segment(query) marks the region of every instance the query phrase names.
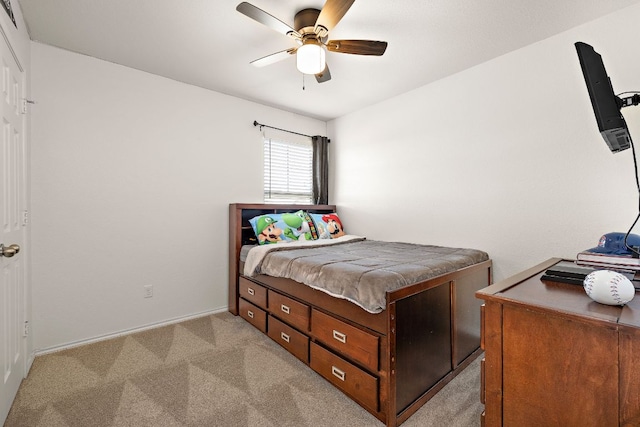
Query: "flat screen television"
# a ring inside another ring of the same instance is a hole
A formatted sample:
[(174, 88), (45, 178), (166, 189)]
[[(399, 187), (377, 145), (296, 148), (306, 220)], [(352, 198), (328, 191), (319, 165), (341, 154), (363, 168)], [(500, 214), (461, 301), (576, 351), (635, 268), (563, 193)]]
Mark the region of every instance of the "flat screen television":
[(631, 139), (625, 120), (621, 113), (623, 102), (614, 92), (610, 79), (607, 73), (600, 54), (596, 52), (592, 46), (582, 42), (576, 42), (575, 45), (590, 98), (600, 133), (612, 152), (619, 152), (630, 147)]

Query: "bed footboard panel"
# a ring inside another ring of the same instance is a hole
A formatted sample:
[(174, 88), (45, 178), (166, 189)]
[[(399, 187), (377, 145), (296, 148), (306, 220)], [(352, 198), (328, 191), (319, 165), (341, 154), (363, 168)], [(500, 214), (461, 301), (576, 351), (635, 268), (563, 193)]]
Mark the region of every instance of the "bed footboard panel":
[(480, 342), (480, 313), (482, 300), (475, 298), (475, 292), (490, 285), (489, 272), (485, 270), (479, 273), (462, 276), (452, 282), (452, 306), (453, 310), (452, 323), (453, 344), (452, 368), (456, 368), (461, 363), (470, 355), (479, 348)]
[(448, 373), (451, 369), (451, 312), (449, 282), (396, 302), (397, 319), (396, 324), (396, 383), (398, 388), (396, 395), (396, 408), (399, 413), (404, 410)]
[(395, 364), (395, 377), (391, 384), (390, 395), (395, 395), (396, 426), (405, 421), (467, 366), (480, 354), (480, 301), (475, 298), (476, 291), (490, 285), (492, 280), (492, 264), (489, 260), (428, 281), (417, 285), (420, 290), (416, 292), (409, 291), (391, 303), (394, 307), (395, 315), (389, 330), (395, 330)]

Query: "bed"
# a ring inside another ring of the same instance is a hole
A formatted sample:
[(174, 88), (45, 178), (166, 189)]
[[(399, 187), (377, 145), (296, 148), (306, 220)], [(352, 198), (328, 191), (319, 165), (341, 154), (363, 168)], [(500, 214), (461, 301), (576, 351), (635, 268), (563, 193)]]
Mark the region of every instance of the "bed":
[[(282, 346), (388, 426), (397, 426), (406, 420), (480, 354), (480, 300), (475, 299), (475, 292), (492, 284), (492, 262), (483, 251), (388, 242), (375, 242), (365, 237), (348, 235), (335, 239), (306, 242), (298, 235), (300, 242), (259, 245), (255, 219), (264, 216), (272, 217), (300, 211), (325, 219), (337, 213), (334, 205), (282, 205), (237, 203), (229, 205), (229, 312), (242, 317)], [(358, 292), (346, 291), (316, 282), (320, 276), (337, 275), (346, 283), (365, 274), (352, 270), (380, 262), (366, 260), (362, 255), (375, 251), (378, 243), (382, 243), (383, 259), (394, 261), (371, 275), (377, 282), (363, 284)], [(446, 265), (435, 261), (404, 263), (397, 260), (412, 253), (420, 260), (422, 250), (438, 253), (434, 257), (443, 259)], [(314, 274), (313, 257), (331, 258), (320, 274)], [(337, 273), (337, 251), (347, 255), (345, 273)], [(430, 272), (426, 276), (414, 268), (414, 264), (425, 264)], [(379, 285), (384, 289), (369, 299), (368, 291)], [(285, 263), (286, 267), (269, 267), (272, 258)], [(291, 277), (277, 277), (280, 270), (291, 272)], [(264, 251), (257, 262), (255, 254)]]

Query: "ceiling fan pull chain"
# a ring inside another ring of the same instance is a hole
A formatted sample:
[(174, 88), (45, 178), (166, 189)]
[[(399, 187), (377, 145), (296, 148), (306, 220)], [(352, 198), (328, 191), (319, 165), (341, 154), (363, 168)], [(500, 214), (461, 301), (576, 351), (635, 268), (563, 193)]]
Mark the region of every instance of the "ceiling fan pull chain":
[(302, 75), (302, 89), (304, 92), (305, 88), (305, 74), (301, 73)]

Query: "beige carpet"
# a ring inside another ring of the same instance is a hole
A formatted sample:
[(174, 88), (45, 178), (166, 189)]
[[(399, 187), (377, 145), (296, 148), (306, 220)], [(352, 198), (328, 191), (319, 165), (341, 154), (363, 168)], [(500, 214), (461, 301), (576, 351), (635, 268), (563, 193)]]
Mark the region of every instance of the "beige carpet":
[[(240, 318), (226, 312), (122, 337), (37, 357), (28, 376), (22, 384), (4, 427), (26, 426), (30, 427), (171, 426), (181, 427), (210, 426), (257, 427), (384, 426), (379, 421), (278, 345)], [(407, 427), (428, 426), (478, 426), (482, 407), (479, 402), (479, 362), (478, 358), (403, 425)]]

